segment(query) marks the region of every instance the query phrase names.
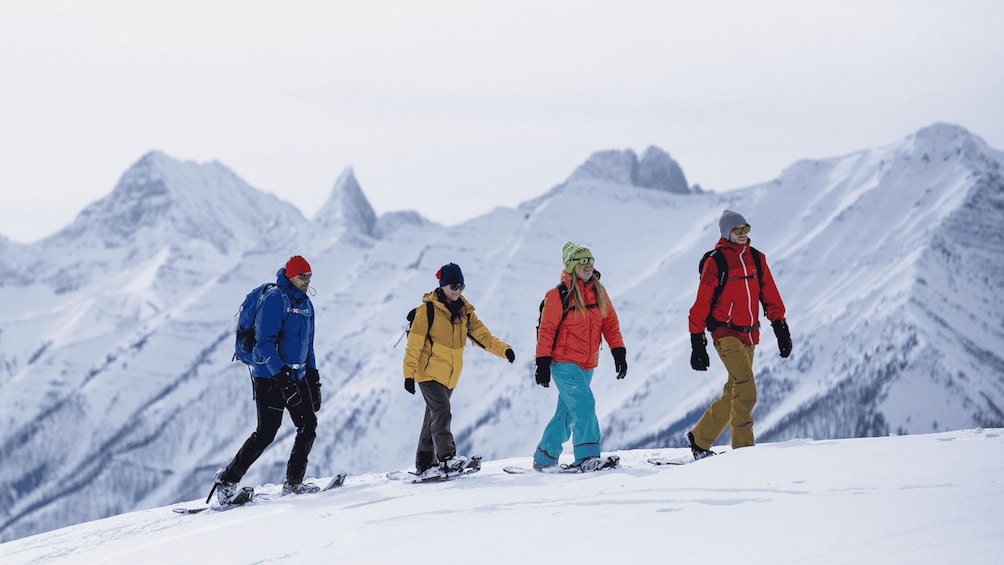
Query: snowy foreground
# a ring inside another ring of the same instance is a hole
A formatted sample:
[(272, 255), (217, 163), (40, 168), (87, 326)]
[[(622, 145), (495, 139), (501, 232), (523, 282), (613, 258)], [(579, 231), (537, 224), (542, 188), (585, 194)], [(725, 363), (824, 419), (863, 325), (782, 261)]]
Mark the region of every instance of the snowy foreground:
[[(582, 475), (505, 474), (504, 465), (529, 465), (529, 457), (487, 462), (479, 474), (443, 483), (415, 485), (389, 480), (382, 473), (348, 477), (344, 487), (320, 494), (280, 498), (276, 484), (258, 489), (270, 498), (235, 510), (182, 516), (165, 507), (121, 515), (0, 544), (0, 563), (348, 563), (407, 563), (432, 562), (517, 563), (595, 562), (610, 559), (625, 563), (942, 563), (996, 562), (1004, 552), (1004, 429), (977, 429), (926, 435), (822, 441), (796, 440), (740, 450), (689, 465), (655, 467), (645, 461), (654, 456), (684, 457), (686, 449), (621, 451), (622, 469)], [(199, 507), (203, 499), (178, 504)]]

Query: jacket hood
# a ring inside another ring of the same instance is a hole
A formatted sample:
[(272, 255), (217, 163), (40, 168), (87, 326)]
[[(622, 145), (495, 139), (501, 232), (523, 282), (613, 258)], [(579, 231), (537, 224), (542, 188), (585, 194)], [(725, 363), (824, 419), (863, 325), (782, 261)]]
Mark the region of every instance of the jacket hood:
[(570, 283), (571, 281), (572, 275), (566, 271), (563, 270), (561, 274), (561, 281), (559, 281), (567, 287), (570, 287)]
[[(432, 302), (433, 304), (437, 304), (445, 309), (446, 308), (446, 304), (440, 300), (435, 289), (424, 294), (422, 298), (422, 302)], [(475, 310), (474, 307), (462, 294), (459, 299), (464, 306), (467, 312), (471, 312)]]
[(715, 249), (730, 248), (734, 249), (738, 251), (751, 246), (752, 239), (748, 238), (746, 244), (741, 245), (733, 242), (725, 238), (720, 238), (719, 242), (715, 245)]
[(276, 285), (295, 298), (299, 298), (305, 295), (305, 293), (294, 286), (290, 280), (286, 276), (286, 271), (284, 266), (276, 272)]

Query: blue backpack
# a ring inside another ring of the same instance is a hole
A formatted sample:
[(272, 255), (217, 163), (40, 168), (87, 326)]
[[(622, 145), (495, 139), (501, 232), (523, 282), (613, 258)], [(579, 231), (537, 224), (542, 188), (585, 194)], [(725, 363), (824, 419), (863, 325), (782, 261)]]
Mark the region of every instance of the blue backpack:
[[(253, 350), (256, 342), (255, 327), (256, 316), (266, 295), (277, 284), (270, 282), (261, 285), (248, 293), (243, 301), (237, 314), (237, 319), (234, 360), (240, 361), (250, 366), (255, 364)], [(280, 292), (285, 302), (289, 301), (284, 292)]]

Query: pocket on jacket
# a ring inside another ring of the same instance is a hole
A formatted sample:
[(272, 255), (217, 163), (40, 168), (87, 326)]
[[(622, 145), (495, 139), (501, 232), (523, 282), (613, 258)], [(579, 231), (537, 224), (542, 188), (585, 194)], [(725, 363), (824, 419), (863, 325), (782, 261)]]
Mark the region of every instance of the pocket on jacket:
[(449, 378), (452, 372), (452, 363), (449, 350), (437, 344), (433, 344), (431, 353), (426, 368), (425, 375), (431, 377), (444, 380)]

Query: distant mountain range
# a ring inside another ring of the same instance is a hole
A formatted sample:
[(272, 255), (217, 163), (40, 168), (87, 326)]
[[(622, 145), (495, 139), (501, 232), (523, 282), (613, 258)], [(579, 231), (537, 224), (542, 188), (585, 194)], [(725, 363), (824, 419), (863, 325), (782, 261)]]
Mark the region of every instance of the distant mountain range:
[[(796, 162), (773, 181), (719, 194), (688, 186), (682, 168), (663, 150), (597, 152), (560, 184), (532, 200), (453, 226), (438, 225), (411, 211), (376, 216), (350, 168), (341, 174), (323, 208), (310, 220), (283, 200), (251, 187), (220, 163), (181, 162), (159, 152), (148, 153), (124, 173), (114, 190), (53, 236), (31, 244), (0, 241), (0, 542), (94, 518), (206, 495), (215, 470), (226, 463), (255, 426), (247, 369), (232, 360), (234, 315), (246, 291), (270, 279), (290, 255), (303, 254), (313, 266), (317, 325), (316, 349), (325, 395), (308, 477), (397, 469), (411, 466), (424, 404), (402, 390), (403, 318), (436, 283), (434, 272), (447, 261), (462, 265), (467, 296), (492, 332), (515, 347), (514, 366), (471, 346), (454, 400), (454, 429), (462, 451), (492, 459), (530, 455), (554, 407), (556, 391), (534, 386), (532, 371), (537, 307), (544, 292), (559, 281), (561, 246), (567, 239), (591, 247), (618, 311), (628, 352), (629, 377), (617, 382), (606, 347), (593, 382), (606, 448), (676, 447), (724, 382), (724, 370), (716, 358), (707, 374), (690, 370), (687, 315), (696, 291), (698, 258), (718, 240), (717, 220), (724, 208), (740, 211), (752, 223), (751, 242), (766, 254), (785, 302), (794, 343), (792, 358), (780, 360), (771, 331), (764, 331), (755, 366), (759, 392), (755, 430), (761, 440), (844, 438), (1004, 425), (1004, 293), (1000, 282), (1004, 273), (1004, 155), (961, 127), (937, 123), (891, 145), (827, 159)], [(294, 432), (288, 419), (275, 443), (244, 479), (250, 485), (280, 481)]]

